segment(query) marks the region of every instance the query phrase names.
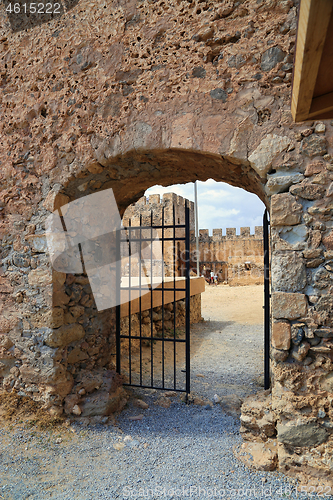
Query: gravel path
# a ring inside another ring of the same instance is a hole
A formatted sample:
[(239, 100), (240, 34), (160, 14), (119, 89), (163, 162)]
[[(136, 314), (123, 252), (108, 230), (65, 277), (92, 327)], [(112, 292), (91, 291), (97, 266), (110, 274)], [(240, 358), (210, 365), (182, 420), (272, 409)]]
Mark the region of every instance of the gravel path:
[[(155, 404), (161, 392), (139, 389), (131, 392), (148, 403), (149, 409), (138, 409), (131, 402), (113, 424), (86, 425), (78, 423), (70, 424), (67, 430), (45, 431), (28, 430), (18, 424), (11, 428), (2, 428), (0, 432), (0, 499), (11, 500), (42, 500), (46, 499), (67, 500), (86, 500), (138, 498), (161, 499), (187, 499), (202, 500), (206, 498), (241, 499), (263, 498), (273, 500), (288, 498), (308, 498), (305, 494), (297, 496), (295, 482), (278, 473), (255, 472), (246, 468), (233, 455), (233, 448), (241, 443), (239, 432), (239, 420), (234, 416), (226, 414), (220, 404), (202, 406), (182, 403), (178, 396), (170, 397), (171, 405), (168, 409)], [(193, 327), (192, 387), (195, 392), (210, 400), (217, 394), (221, 396), (234, 394), (242, 397), (259, 389), (255, 381), (262, 372), (262, 324), (240, 324), (229, 320), (224, 322), (211, 314), (211, 320)], [(141, 420), (130, 420), (141, 415)]]

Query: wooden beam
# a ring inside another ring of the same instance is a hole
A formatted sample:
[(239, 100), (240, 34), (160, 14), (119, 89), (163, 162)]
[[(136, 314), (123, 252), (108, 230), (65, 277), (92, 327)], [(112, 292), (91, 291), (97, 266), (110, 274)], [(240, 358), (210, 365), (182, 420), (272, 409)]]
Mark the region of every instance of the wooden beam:
[(308, 114), (308, 118), (310, 119), (315, 117), (320, 113), (322, 114), (327, 112), (333, 110), (333, 92), (317, 97), (312, 100), (312, 102), (310, 110)]
[(333, 0), (301, 0), (298, 24), (293, 84), (291, 109), (292, 115), (295, 121), (303, 121), (308, 119), (315, 87), (323, 49), (331, 16), (333, 7)]

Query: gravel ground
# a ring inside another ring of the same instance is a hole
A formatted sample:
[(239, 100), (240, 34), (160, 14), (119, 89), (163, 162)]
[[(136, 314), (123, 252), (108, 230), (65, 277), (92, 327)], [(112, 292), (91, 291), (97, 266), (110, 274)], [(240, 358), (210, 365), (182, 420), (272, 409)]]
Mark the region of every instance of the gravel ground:
[[(202, 406), (182, 403), (178, 396), (171, 397), (172, 404), (168, 409), (155, 404), (161, 392), (140, 389), (131, 392), (148, 403), (149, 409), (139, 409), (131, 403), (116, 419), (115, 423), (92, 425), (73, 423), (66, 430), (44, 431), (29, 430), (17, 424), (11, 428), (3, 427), (0, 432), (0, 499), (31, 500), (55, 499), (60, 500), (86, 500), (138, 498), (161, 499), (171, 500), (176, 498), (202, 500), (206, 498), (241, 499), (255, 499), (316, 498), (316, 495), (297, 494), (295, 481), (279, 473), (257, 472), (248, 469), (234, 457), (232, 449), (241, 443), (239, 432), (239, 420), (235, 416), (226, 414), (220, 404)], [(210, 400), (217, 394), (221, 396), (234, 394), (242, 397), (259, 389), (255, 381), (262, 372), (262, 325), (254, 324), (247, 325), (230, 321), (224, 322), (212, 315), (211, 320), (193, 327), (192, 386), (193, 391)], [(130, 420), (141, 415), (141, 420)]]

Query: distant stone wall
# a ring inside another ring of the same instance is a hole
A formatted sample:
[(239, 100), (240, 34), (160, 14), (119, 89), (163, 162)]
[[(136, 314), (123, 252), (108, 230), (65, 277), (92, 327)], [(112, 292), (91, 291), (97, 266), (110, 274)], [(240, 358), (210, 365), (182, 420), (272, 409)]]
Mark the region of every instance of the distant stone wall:
[[(140, 335), (140, 322), (141, 324), (141, 335), (149, 340), (151, 336), (152, 330), (154, 336), (162, 336), (163, 326), (164, 323), (164, 333), (165, 337), (168, 337), (168, 332), (172, 330), (172, 336), (173, 334), (174, 327), (177, 329), (185, 326), (185, 313), (186, 315), (185, 299), (176, 301), (175, 303), (172, 302), (164, 305), (164, 307), (160, 306), (154, 308), (150, 310), (145, 310), (140, 313), (136, 313), (121, 319), (121, 331), (123, 335), (127, 335), (129, 332), (129, 326), (131, 323), (131, 335)], [(202, 320), (201, 311), (201, 294), (197, 294), (190, 297), (190, 323), (196, 323)]]
[[(264, 270), (263, 261), (264, 254), (263, 245), (263, 228), (256, 225), (254, 234), (251, 234), (250, 227), (244, 227), (240, 228), (240, 234), (236, 235), (236, 228), (227, 228), (224, 236), (221, 228), (213, 229), (212, 236), (209, 235), (209, 229), (199, 229), (200, 273), (207, 274), (212, 270), (218, 277), (219, 281), (228, 282), (231, 286), (242, 285), (259, 284), (263, 283)], [(195, 248), (195, 238), (193, 234), (191, 241), (192, 252)]]
[[(130, 205), (125, 211), (122, 219), (124, 226), (161, 226), (164, 219), (164, 236), (173, 238), (173, 229), (166, 226), (181, 225), (185, 225), (185, 204), (188, 203), (190, 214), (190, 230), (194, 235), (194, 229), (195, 225), (194, 218), (194, 203), (174, 193), (165, 193), (162, 199), (159, 194), (150, 195), (148, 198), (145, 196), (141, 197), (137, 202)], [(176, 249), (173, 242), (167, 240), (163, 242), (164, 262), (164, 276), (183, 276), (185, 271), (184, 253), (185, 245), (185, 241), (176, 241)], [(176, 229), (175, 236), (185, 237), (185, 233), (184, 229)], [(158, 228), (157, 233), (160, 238), (162, 234), (162, 230)], [(126, 275), (125, 267), (122, 274)]]
[(145, 196), (141, 197), (137, 202), (128, 206), (125, 211), (123, 217), (123, 225), (125, 226), (129, 225), (130, 220), (132, 226), (138, 226), (140, 223), (140, 216), (142, 219), (142, 225), (150, 225), (152, 220), (154, 225), (161, 225), (162, 221), (162, 215), (164, 212), (164, 225), (172, 225), (175, 216), (175, 224), (185, 224), (185, 204), (187, 201), (190, 212), (190, 226), (191, 230), (194, 230), (194, 203), (174, 193), (165, 193), (162, 198), (159, 194), (152, 194), (147, 197)]

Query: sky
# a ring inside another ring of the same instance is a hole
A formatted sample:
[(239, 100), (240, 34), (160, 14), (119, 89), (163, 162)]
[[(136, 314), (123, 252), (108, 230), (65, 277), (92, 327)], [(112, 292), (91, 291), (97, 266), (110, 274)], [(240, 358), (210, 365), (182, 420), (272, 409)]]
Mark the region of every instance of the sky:
[[(265, 207), (261, 200), (255, 195), (242, 189), (231, 186), (227, 184), (210, 179), (204, 182), (198, 181), (198, 205), (199, 229), (209, 229), (209, 234), (212, 235), (212, 229), (218, 228), (222, 228), (224, 236), (226, 228), (236, 228), (239, 235), (239, 227), (251, 227), (251, 234), (254, 233), (254, 226), (262, 226), (262, 219)], [(160, 194), (173, 192), (194, 202), (194, 183), (188, 183), (169, 186), (165, 187), (157, 185), (150, 188), (146, 191), (145, 195), (154, 194)]]

